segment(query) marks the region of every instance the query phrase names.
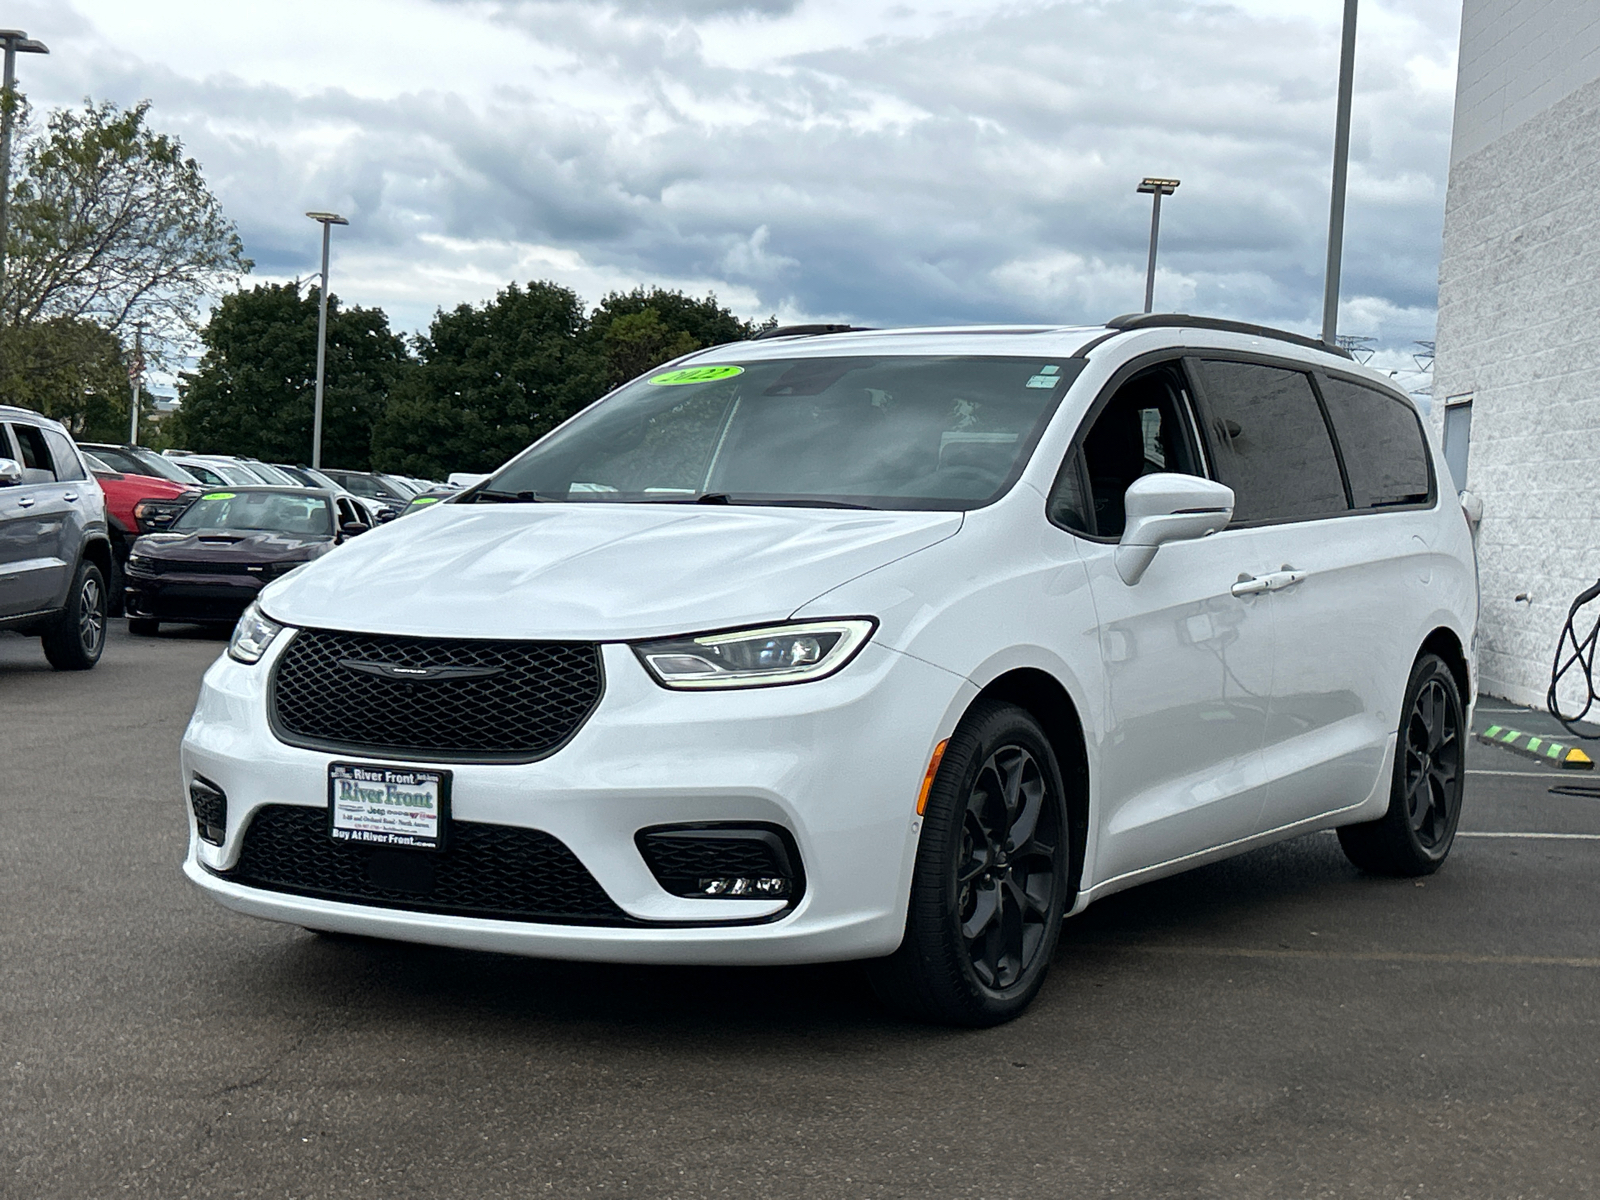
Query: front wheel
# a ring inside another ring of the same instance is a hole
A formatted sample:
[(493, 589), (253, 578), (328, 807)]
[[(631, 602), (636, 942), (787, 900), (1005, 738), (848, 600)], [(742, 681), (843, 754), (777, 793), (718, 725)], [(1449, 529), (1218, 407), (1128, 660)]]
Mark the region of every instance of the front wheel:
[(1056, 946), (1066, 906), (1070, 832), (1061, 774), (1054, 752), (1038, 723), (1024, 710), (1012, 705), (983, 700), (966, 715), (950, 741), (930, 792), (914, 872), (904, 941), (895, 955), (869, 964), (869, 976), (878, 995), (892, 1008), (913, 1019), (971, 1027), (992, 1026), (1019, 1016), (1040, 990)]
[(58, 670), (85, 670), (96, 666), (104, 647), (107, 613), (107, 598), (104, 580), (99, 568), (86, 560), (79, 566), (65, 610), (55, 624), (41, 636), (44, 653), (51, 666)]
[(1339, 828), (1340, 845), (1351, 862), (1368, 873), (1404, 877), (1432, 874), (1442, 865), (1451, 848), (1460, 816), (1465, 776), (1465, 716), (1459, 688), (1446, 662), (1429, 652), (1420, 656), (1408, 681), (1397, 742), (1389, 808), (1380, 820)]

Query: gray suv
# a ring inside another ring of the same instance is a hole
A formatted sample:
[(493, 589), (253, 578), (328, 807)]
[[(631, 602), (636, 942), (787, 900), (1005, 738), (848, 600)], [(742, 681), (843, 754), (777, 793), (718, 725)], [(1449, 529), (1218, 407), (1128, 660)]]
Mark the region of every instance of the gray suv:
[(106, 583), (112, 560), (103, 494), (63, 425), (30, 410), (0, 405), (0, 628), (40, 636), (47, 659), (58, 670), (80, 670), (94, 667), (104, 648), (107, 607)]

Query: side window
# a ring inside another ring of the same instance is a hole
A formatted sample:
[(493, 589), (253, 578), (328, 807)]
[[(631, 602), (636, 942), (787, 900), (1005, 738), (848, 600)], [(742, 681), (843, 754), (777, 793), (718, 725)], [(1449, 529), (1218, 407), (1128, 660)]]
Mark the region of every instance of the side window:
[(1181, 380), (1172, 367), (1163, 366), (1144, 372), (1121, 385), (1080, 440), (1083, 470), (1080, 474), (1070, 457), (1053, 491), (1049, 511), (1053, 521), (1075, 529), (1070, 513), (1085, 513), (1085, 531), (1107, 538), (1120, 537), (1125, 523), (1124, 496), (1129, 485), (1144, 475), (1165, 472), (1200, 473), (1185, 421), (1186, 399)]
[(11, 427), (21, 455), (24, 470), (23, 483), (53, 482), (56, 478), (47, 447), (40, 430), (32, 425), (16, 424)]
[(1235, 490), (1234, 522), (1310, 519), (1349, 511), (1343, 481), (1328, 428), (1308, 376), (1302, 372), (1255, 363), (1209, 360), (1201, 363), (1206, 434), (1213, 453), (1218, 480)]
[(55, 475), (58, 480), (75, 480), (85, 478), (85, 473), (73, 444), (66, 436), (54, 430), (41, 430), (49, 447), (54, 466)]
[(1431, 493), (1427, 451), (1418, 418), (1408, 405), (1373, 388), (1335, 378), (1319, 377), (1327, 409), (1340, 445), (1355, 507), (1363, 509), (1426, 503)]

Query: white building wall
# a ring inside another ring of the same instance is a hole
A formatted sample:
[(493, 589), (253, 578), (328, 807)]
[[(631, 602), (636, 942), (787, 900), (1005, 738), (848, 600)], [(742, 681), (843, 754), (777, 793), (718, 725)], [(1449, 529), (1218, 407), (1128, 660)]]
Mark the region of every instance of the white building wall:
[(1441, 262), (1433, 420), (1442, 425), (1449, 397), (1473, 397), (1467, 487), (1484, 499), (1485, 515), (1479, 542), (1483, 604), (1479, 646), (1481, 689), (1488, 694), (1542, 706), (1556, 643), (1572, 597), (1600, 576), (1600, 0), (1467, 0), (1464, 7), (1460, 76)]

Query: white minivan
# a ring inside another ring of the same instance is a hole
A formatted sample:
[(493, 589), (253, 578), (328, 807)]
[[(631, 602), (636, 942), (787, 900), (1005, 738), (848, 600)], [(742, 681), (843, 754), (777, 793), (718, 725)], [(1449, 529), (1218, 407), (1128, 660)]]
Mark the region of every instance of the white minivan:
[(644, 963), (759, 964), (868, 959), (871, 983), (893, 1007), (924, 1019), (979, 1026), (1014, 1017), (1040, 988), (1064, 918), (1115, 891), (1276, 840), (1335, 826), (1349, 858), (1371, 873), (1426, 874), (1446, 858), (1460, 814), (1478, 602), (1472, 535), (1439, 453), (1408, 397), (1346, 356), (1293, 334), (1199, 317), (1143, 314), (1092, 327), (941, 328), (775, 336), (703, 350), (637, 379), (582, 412), (476, 486), (267, 586), (206, 678), (181, 750), (192, 830), (186, 875), (228, 908), (309, 928), (555, 958)]

